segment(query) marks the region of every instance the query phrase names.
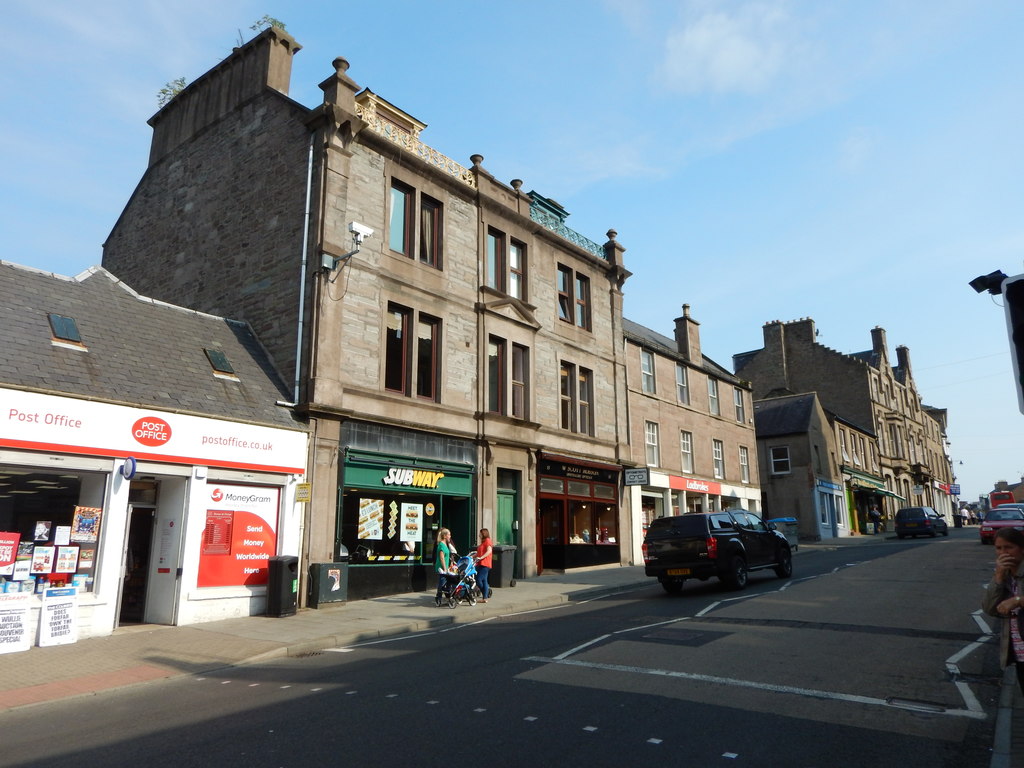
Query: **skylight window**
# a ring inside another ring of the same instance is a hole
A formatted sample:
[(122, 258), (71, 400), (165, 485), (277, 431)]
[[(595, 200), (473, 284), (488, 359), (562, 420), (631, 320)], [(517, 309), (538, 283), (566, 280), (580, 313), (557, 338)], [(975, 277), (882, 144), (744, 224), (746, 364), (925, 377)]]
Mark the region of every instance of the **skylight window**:
[(235, 375), (235, 371), (223, 352), (205, 347), (204, 351), (210, 362), (215, 372), (227, 375)]
[(51, 313), (48, 316), (52, 332), (55, 339), (68, 342), (78, 343), (82, 342), (81, 337), (75, 319), (57, 314)]

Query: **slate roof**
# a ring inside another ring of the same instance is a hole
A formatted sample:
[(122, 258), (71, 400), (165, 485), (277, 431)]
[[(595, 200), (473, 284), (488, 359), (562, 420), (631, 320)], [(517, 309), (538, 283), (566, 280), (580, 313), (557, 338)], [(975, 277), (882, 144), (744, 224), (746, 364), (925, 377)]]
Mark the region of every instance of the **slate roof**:
[[(306, 429), (287, 409), (274, 403), (292, 398), (287, 387), (248, 324), (190, 310), (140, 296), (101, 267), (93, 267), (72, 279), (0, 260), (0, 387), (82, 397), (101, 401), (277, 427)], [(54, 343), (48, 316), (51, 312), (75, 319), (85, 350)], [(232, 366), (238, 381), (216, 377), (205, 352), (206, 348), (222, 351)]]
[(816, 394), (810, 393), (755, 401), (754, 406), (755, 435), (759, 438), (763, 438), (805, 433), (809, 431), (811, 413), (813, 413)]
[[(668, 357), (683, 362), (687, 360), (679, 351), (675, 339), (660, 334), (624, 317), (623, 319), (623, 331), (625, 336), (650, 349)], [(739, 383), (740, 379), (731, 372), (706, 356), (702, 354), (702, 369), (721, 379), (735, 383)]]

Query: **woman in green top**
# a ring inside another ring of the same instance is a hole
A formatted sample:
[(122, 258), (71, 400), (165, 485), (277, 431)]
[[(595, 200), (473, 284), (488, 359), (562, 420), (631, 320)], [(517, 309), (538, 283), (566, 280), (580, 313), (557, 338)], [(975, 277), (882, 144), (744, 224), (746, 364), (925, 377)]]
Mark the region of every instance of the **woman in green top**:
[(435, 566), (439, 578), (435, 602), (438, 607), (442, 604), (442, 593), (445, 587), (447, 579), (447, 575), (450, 570), (452, 562), (451, 547), (450, 548), (451, 533), (449, 529), (445, 528), (441, 528), (438, 532), (435, 553)]

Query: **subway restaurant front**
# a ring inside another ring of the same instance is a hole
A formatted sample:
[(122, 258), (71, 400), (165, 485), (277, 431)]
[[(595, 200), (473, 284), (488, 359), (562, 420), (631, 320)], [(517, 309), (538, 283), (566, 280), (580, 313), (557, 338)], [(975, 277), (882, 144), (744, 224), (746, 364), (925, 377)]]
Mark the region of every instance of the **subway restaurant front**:
[(437, 531), (443, 527), (450, 528), (458, 553), (465, 554), (475, 546), (474, 509), (474, 465), (441, 461), (419, 457), (384, 454), (347, 450), (343, 461), (338, 522), (338, 540), (349, 552), (348, 599), (355, 600), (435, 588), (434, 554)]

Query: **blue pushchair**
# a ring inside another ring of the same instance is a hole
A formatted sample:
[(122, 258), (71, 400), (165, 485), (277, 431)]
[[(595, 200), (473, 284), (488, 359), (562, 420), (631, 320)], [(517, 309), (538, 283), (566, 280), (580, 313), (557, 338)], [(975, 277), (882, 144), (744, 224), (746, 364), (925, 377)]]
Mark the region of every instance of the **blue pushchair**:
[(450, 608), (455, 608), (460, 602), (466, 602), (473, 607), (477, 601), (476, 576), (476, 557), (466, 555), (456, 561), (456, 573), (445, 574), (446, 583), (443, 589), (443, 597), (447, 602)]

